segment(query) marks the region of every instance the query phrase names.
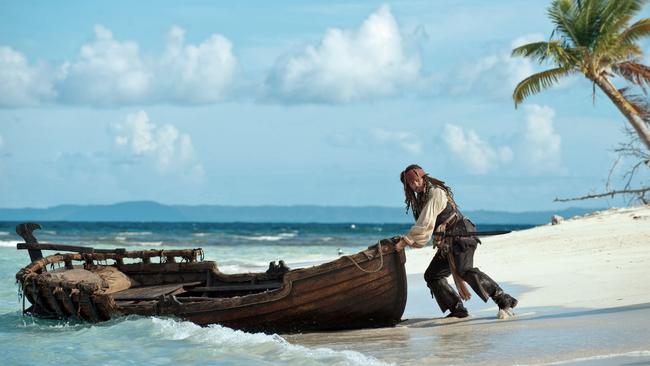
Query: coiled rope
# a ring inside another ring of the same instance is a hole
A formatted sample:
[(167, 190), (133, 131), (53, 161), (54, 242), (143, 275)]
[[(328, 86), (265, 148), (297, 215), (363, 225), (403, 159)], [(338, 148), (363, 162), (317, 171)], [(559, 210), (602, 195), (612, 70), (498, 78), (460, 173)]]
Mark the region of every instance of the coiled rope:
[(380, 263), (378, 268), (374, 270), (366, 270), (361, 267), (351, 256), (345, 255), (342, 257), (348, 258), (357, 268), (363, 272), (368, 273), (376, 273), (380, 271), (383, 267), (383, 253), (381, 245), (381, 241), (380, 241), (375, 245), (377, 245), (377, 249), (379, 254), (380, 254)]

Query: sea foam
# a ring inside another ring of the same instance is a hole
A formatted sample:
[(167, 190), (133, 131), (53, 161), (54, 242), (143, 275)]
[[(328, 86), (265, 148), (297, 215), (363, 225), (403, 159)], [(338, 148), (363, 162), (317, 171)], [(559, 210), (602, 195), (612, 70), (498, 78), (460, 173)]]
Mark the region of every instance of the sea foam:
[(16, 248), (16, 244), (20, 242), (18, 241), (13, 241), (15, 240), (8, 241), (0, 240), (0, 247), (5, 247), (9, 248), (10, 247), (15, 249)]
[(153, 332), (160, 338), (188, 341), (192, 343), (210, 344), (215, 349), (222, 349), (231, 354), (247, 355), (250, 361), (258, 359), (275, 360), (287, 365), (389, 365), (377, 359), (355, 351), (338, 351), (327, 348), (311, 348), (290, 343), (277, 334), (269, 335), (262, 333), (249, 333), (217, 325), (211, 325), (207, 327), (202, 327), (190, 322), (159, 318), (151, 318), (154, 328)]

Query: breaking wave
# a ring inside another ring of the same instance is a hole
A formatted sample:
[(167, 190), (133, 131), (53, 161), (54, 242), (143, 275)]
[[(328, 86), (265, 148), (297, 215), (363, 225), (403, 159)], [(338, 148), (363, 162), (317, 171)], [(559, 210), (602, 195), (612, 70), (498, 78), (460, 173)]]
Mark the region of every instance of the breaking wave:
[(230, 354), (236, 354), (246, 363), (254, 363), (264, 360), (268, 361), (275, 360), (287, 365), (388, 365), (377, 359), (355, 351), (338, 351), (327, 348), (311, 348), (290, 343), (277, 334), (269, 335), (261, 333), (249, 333), (217, 325), (211, 325), (207, 327), (201, 327), (190, 322), (168, 319), (152, 318), (153, 332), (156, 337), (172, 340), (204, 345), (212, 349), (226, 350)]
[(128, 231), (124, 232), (120, 232), (116, 235), (121, 236), (143, 236), (152, 235), (152, 232), (148, 231)]
[(270, 235), (248, 236), (242, 236), (238, 235), (233, 237), (240, 239), (256, 241), (277, 241), (291, 238), (296, 237), (298, 233), (296, 232), (292, 232), (290, 233), (282, 233), (275, 235)]
[(145, 242), (147, 241), (140, 241), (138, 242), (129, 242), (128, 245), (138, 246), (142, 246), (155, 247), (163, 246), (163, 242), (161, 241)]
[(6, 241), (0, 240), (0, 247), (10, 247), (15, 249), (16, 248), (16, 244), (20, 242), (18, 241)]
[[(11, 350), (4, 355), (3, 364), (34, 364), (53, 365), (81, 363), (89, 363), (101, 365), (142, 364), (171, 365), (238, 365), (249, 366), (282, 364), (288, 366), (318, 365), (367, 366), (388, 365), (375, 358), (353, 351), (301, 346), (290, 343), (280, 336), (260, 333), (248, 333), (217, 325), (202, 327), (190, 322), (169, 318), (161, 318), (130, 316), (96, 324), (65, 322), (22, 317), (18, 312), (0, 315), (0, 324), (15, 336), (3, 339), (3, 350)], [(43, 358), (43, 348), (51, 350), (58, 350), (53, 358)], [(32, 337), (33, 341), (25, 342), (23, 335)], [(94, 344), (102, 347), (88, 347)]]

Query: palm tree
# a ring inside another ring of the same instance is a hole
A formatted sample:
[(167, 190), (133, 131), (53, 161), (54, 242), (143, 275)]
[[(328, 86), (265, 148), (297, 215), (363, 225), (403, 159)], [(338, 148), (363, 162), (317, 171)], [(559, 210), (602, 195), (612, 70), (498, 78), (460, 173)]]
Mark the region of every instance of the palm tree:
[(650, 18), (642, 19), (630, 25), (630, 21), (641, 9), (648, 0), (554, 0), (548, 10), (548, 15), (555, 27), (548, 42), (534, 42), (515, 48), (511, 55), (528, 57), (541, 63), (550, 62), (556, 67), (532, 75), (521, 81), (516, 87), (513, 93), (515, 107), (528, 97), (552, 86), (565, 77), (581, 74), (591, 81), (596, 86), (604, 92), (628, 120), (648, 150), (650, 150), (650, 133), (647, 128), (650, 123), (650, 111), (646, 98), (630, 95), (627, 88), (617, 89), (609, 78), (618, 76), (641, 88), (644, 94), (650, 85), (650, 67), (641, 64), (642, 51), (637, 41), (650, 35)]

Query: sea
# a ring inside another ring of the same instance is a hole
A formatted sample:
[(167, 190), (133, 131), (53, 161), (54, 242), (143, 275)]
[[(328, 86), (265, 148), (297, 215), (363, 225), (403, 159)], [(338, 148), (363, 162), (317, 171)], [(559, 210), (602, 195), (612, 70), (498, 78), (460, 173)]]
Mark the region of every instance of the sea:
[[(202, 327), (176, 318), (128, 316), (97, 324), (90, 324), (72, 321), (39, 319), (21, 315), (21, 300), (15, 280), (15, 273), (29, 262), (28, 252), (16, 250), (16, 244), (23, 241), (15, 234), (15, 222), (0, 222), (0, 349), (2, 365), (66, 365), (70, 364), (107, 365), (373, 365), (399, 364), (393, 356), (384, 359), (364, 350), (373, 348), (372, 343), (360, 350), (340, 342), (322, 342), (325, 338), (342, 340), (347, 333), (329, 332), (322, 336), (309, 335), (302, 340), (299, 335), (248, 333), (217, 325)], [(128, 250), (186, 248), (203, 248), (206, 259), (216, 261), (222, 273), (264, 272), (271, 261), (283, 260), (291, 269), (307, 267), (336, 259), (341, 255), (356, 253), (373, 245), (381, 239), (403, 234), (410, 228), (405, 224), (384, 224), (198, 223), (80, 222), (41, 222), (42, 229), (34, 231), (39, 242), (89, 246), (96, 248), (124, 248)], [(478, 230), (520, 230), (533, 225), (479, 225)], [(430, 364), (449, 364), (450, 359), (432, 359)]]

